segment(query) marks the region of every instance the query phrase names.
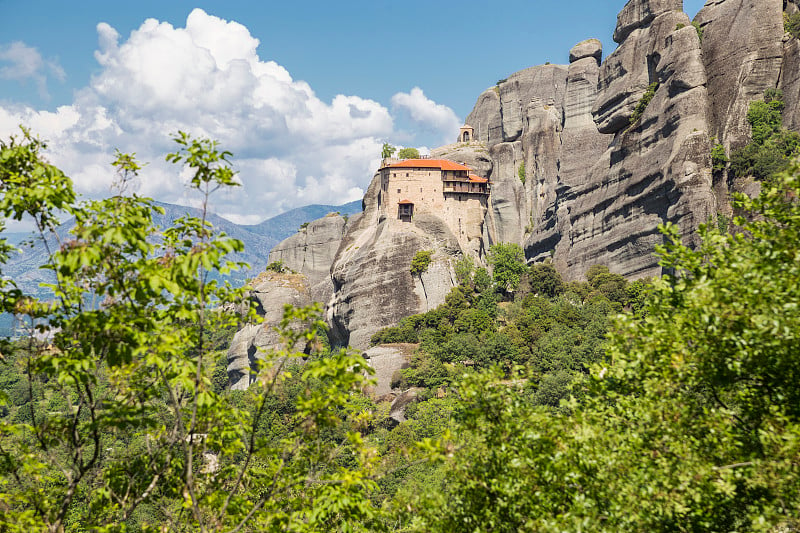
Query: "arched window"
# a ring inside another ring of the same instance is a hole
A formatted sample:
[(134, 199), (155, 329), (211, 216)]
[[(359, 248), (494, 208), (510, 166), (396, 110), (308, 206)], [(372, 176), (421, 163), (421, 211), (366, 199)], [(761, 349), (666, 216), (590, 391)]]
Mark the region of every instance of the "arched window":
[(465, 143), (470, 141), (470, 135), (468, 131), (464, 131), (463, 133), (462, 142), (466, 142)]

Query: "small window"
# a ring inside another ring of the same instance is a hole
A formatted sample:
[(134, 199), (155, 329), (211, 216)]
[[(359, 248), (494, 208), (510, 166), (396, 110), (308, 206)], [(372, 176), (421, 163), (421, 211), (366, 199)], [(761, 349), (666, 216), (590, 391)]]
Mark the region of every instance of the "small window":
[(411, 175), (408, 173), (406, 173), (406, 177), (409, 177)]
[(420, 188), (420, 192), (423, 192), (423, 188)]
[(401, 193), (401, 189), (398, 188), (397, 191), (398, 195), (399, 194)]

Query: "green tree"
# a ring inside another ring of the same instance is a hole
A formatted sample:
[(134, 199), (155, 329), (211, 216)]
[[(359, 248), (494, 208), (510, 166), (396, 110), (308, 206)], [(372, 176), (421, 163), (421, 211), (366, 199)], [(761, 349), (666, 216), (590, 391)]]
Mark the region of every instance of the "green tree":
[[(217, 283), (211, 275), (242, 266), (225, 260), (226, 253), (243, 250), (241, 242), (215, 232), (206, 217), (210, 193), (236, 184), (228, 152), (220, 150), (215, 142), (179, 133), (174, 139), (179, 149), (166, 158), (188, 170), (190, 188), (201, 196), (201, 217), (180, 217), (173, 226), (159, 231), (153, 224), (152, 213), (161, 209), (150, 200), (126, 193), (126, 185), (141, 169), (132, 156), (117, 153), (118, 194), (104, 200), (77, 202), (70, 180), (41, 156), (45, 144), (24, 132), (23, 138), (0, 142), (0, 214), (3, 220), (31, 217), (43, 237), (55, 238), (58, 212), (76, 218), (71, 236), (51, 251), (48, 267), (54, 275), (54, 301), (40, 301), (21, 292), (10, 280), (0, 281), (0, 307), (25, 321), (30, 335), (15, 346), (14, 363), (25, 368), (27, 418), (0, 421), (0, 531), (121, 531), (131, 527), (154, 530), (230, 531), (246, 529), (332, 530), (373, 513), (366, 494), (374, 485), (368, 476), (370, 460), (358, 431), (341, 431), (338, 443), (321, 437), (334, 428), (347, 427), (348, 406), (365, 379), (365, 360), (345, 351), (313, 359), (303, 368), (289, 368), (307, 346), (314, 346), (323, 326), (317, 308), (287, 309), (281, 328), (286, 350), (265, 355), (264, 370), (254, 380), (241, 405), (220, 392), (216, 332), (232, 328), (239, 318), (232, 312), (243, 293)], [(268, 439), (261, 431), (270, 404), (294, 372), (304, 384), (280, 440)], [(350, 465), (332, 466), (344, 453)], [(10, 250), (5, 240), (0, 240), (0, 250)]]
[(546, 262), (533, 265), (530, 269), (529, 276), (529, 280), (531, 291), (535, 294), (539, 294), (552, 297), (564, 292), (564, 284), (560, 274), (550, 262)]
[(518, 287), (522, 275), (527, 269), (524, 254), (520, 246), (512, 243), (499, 243), (491, 246), (488, 256), (488, 261), (492, 268), (492, 275), (494, 283), (501, 289), (506, 292), (512, 292)]
[(467, 287), (471, 289), (473, 288), (473, 277), (475, 270), (475, 263), (471, 256), (467, 255), (463, 255), (455, 264), (454, 269), (457, 282), (460, 286)]
[(737, 177), (753, 176), (761, 180), (768, 179), (774, 174), (787, 168), (792, 157), (800, 153), (800, 134), (781, 127), (782, 121), (782, 113), (785, 106), (782, 92), (776, 89), (766, 90), (763, 100), (751, 102), (747, 116), (752, 132), (752, 141), (747, 145), (733, 152), (730, 159), (732, 174)]
[(415, 148), (411, 147), (406, 147), (408, 148), (403, 148), (398, 151), (398, 159), (418, 159), (420, 156), (419, 150)]
[(397, 149), (393, 146), (388, 143), (383, 143), (381, 155), (381, 158), (384, 159), (391, 158), (396, 151)]

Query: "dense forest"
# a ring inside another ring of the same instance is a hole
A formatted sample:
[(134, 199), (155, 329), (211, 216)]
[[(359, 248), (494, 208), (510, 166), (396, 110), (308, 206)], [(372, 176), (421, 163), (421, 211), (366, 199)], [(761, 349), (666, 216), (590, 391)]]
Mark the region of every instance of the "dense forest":
[[(732, 158), (736, 170), (769, 168), (758, 197), (734, 196), (735, 218), (712, 220), (700, 228), (698, 247), (683, 246), (673, 225), (663, 226), (664, 244), (655, 250), (669, 276), (630, 282), (600, 264), (586, 271), (586, 282), (565, 282), (549, 262), (529, 266), (517, 245), (492, 246), (486, 268), (464, 257), (454, 267), (459, 281), (442, 306), (376, 333), (372, 342), (414, 344), (412, 364), (392, 378), (396, 385), (418, 393), (399, 423), (367, 393), (371, 370), (360, 353), (330, 347), (319, 307), (287, 308), (280, 329), (286, 349), (264, 355), (257, 381), (246, 391), (229, 391), (224, 350), (241, 320), (258, 320), (244, 292), (218, 283), (213, 273), (241, 267), (224, 259), (242, 244), (215, 231), (205, 217), (214, 191), (236, 185), (229, 155), (213, 142), (178, 133), (175, 152), (166, 159), (191, 170), (190, 184), (203, 205), (200, 217), (183, 217), (166, 229), (153, 226), (154, 202), (125, 190), (141, 166), (130, 154), (116, 154), (117, 195), (98, 201), (79, 200), (68, 177), (42, 157), (45, 144), (27, 133), (0, 143), (1, 219), (32, 220), (42, 235), (54, 234), (59, 216), (77, 219), (71, 237), (50, 251), (54, 301), (41, 301), (22, 293), (9, 278), (0, 280), (0, 311), (15, 314), (26, 327), (26, 336), (2, 341), (0, 361), (0, 531), (792, 531), (800, 528), (800, 329), (800, 167), (780, 151), (778, 164), (765, 162), (764, 145), (796, 143), (776, 126)], [(752, 115), (769, 123), (777, 106), (768, 99)], [(0, 240), (0, 264), (14, 249)], [(411, 271), (425, 268), (423, 255)]]

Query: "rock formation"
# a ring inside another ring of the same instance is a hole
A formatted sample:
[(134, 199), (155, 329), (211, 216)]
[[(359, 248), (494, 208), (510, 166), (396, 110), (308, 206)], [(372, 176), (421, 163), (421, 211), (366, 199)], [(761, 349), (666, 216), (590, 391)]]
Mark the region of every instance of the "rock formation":
[(750, 102), (761, 98), (766, 88), (776, 88), (781, 74), (783, 51), (783, 0), (713, 0), (706, 3), (694, 20), (703, 28), (702, 46), (707, 78), (709, 101), (709, 118), (713, 134), (728, 148), (737, 148), (749, 142), (750, 128), (745, 116)]
[(274, 329), (282, 320), (284, 305), (303, 306), (312, 303), (307, 278), (301, 274), (281, 273), (268, 271), (262, 273), (252, 281), (249, 296), (255, 303), (257, 313), (263, 317), (263, 324), (246, 324), (236, 334), (228, 351), (228, 374), (231, 388), (235, 390), (246, 390), (250, 384), (252, 372), (258, 369), (257, 360), (262, 358), (270, 350), (278, 350), (283, 347), (280, 336)]
[[(326, 312), (334, 343), (364, 348), (375, 330), (442, 303), (453, 282), (452, 262), (466, 253), (480, 260), (491, 244), (504, 241), (523, 245), (529, 262), (550, 258), (567, 279), (578, 279), (594, 264), (607, 265), (612, 271), (632, 278), (662, 274), (653, 248), (663, 241), (658, 224), (675, 223), (684, 241), (691, 244), (698, 226), (721, 212), (728, 212), (730, 190), (747, 190), (748, 180), (732, 181), (722, 172), (713, 173), (710, 154), (714, 137), (730, 151), (749, 142), (750, 131), (746, 116), (750, 102), (762, 98), (766, 89), (778, 88), (784, 91), (784, 126), (800, 130), (800, 40), (784, 32), (782, 15), (800, 12), (797, 0), (708, 0), (693, 24), (683, 10), (682, 0), (629, 0), (619, 13), (613, 39), (620, 45), (602, 62), (602, 46), (596, 39), (583, 40), (569, 51), (569, 65), (542, 65), (517, 72), (480, 95), (466, 121), (474, 130), (473, 142), (452, 144), (432, 151), (433, 156), (469, 165), (477, 175), (491, 179), (491, 193), (482, 223), (473, 224), (470, 235), (455, 234), (443, 215), (433, 212), (414, 213), (412, 222), (401, 222), (380, 203), (381, 180), (373, 180), (364, 199), (364, 211), (346, 223), (339, 217), (319, 220), (275, 248), (269, 260), (278, 259), (309, 278), (307, 293), (317, 298), (330, 295)], [(432, 262), (424, 274), (411, 277), (410, 260), (420, 250), (432, 250)], [(239, 354), (247, 354), (258, 332), (253, 331), (237, 336)], [(403, 354), (375, 352), (391, 363), (386, 368), (404, 364)], [(231, 367), (236, 373), (248, 365), (241, 356)], [(274, 297), (276, 303), (293, 298), (288, 294)], [(381, 392), (386, 389), (387, 374), (382, 377)]]
[[(334, 293), (328, 307), (328, 320), (331, 325), (332, 341), (338, 345), (348, 345), (361, 349), (368, 347), (370, 337), (379, 329), (396, 323), (403, 317), (431, 309), (444, 302), (444, 297), (455, 283), (451, 263), (463, 253), (456, 238), (442, 220), (431, 214), (416, 215), (411, 223), (401, 222), (378, 205), (378, 195), (381, 185), (377, 175), (368, 189), (364, 199), (365, 209), (363, 214), (351, 220), (332, 267)], [(432, 261), (426, 271), (419, 276), (412, 276), (410, 272), (411, 261), (418, 251), (433, 250)]]
[(337, 213), (332, 213), (322, 218), (311, 222), (297, 233), (281, 242), (270, 251), (269, 262), (280, 261), (288, 268), (305, 276), (308, 281), (310, 297), (313, 301), (325, 303), (329, 300), (333, 292), (333, 285), (330, 274), (330, 269), (340, 245), (348, 222)]

